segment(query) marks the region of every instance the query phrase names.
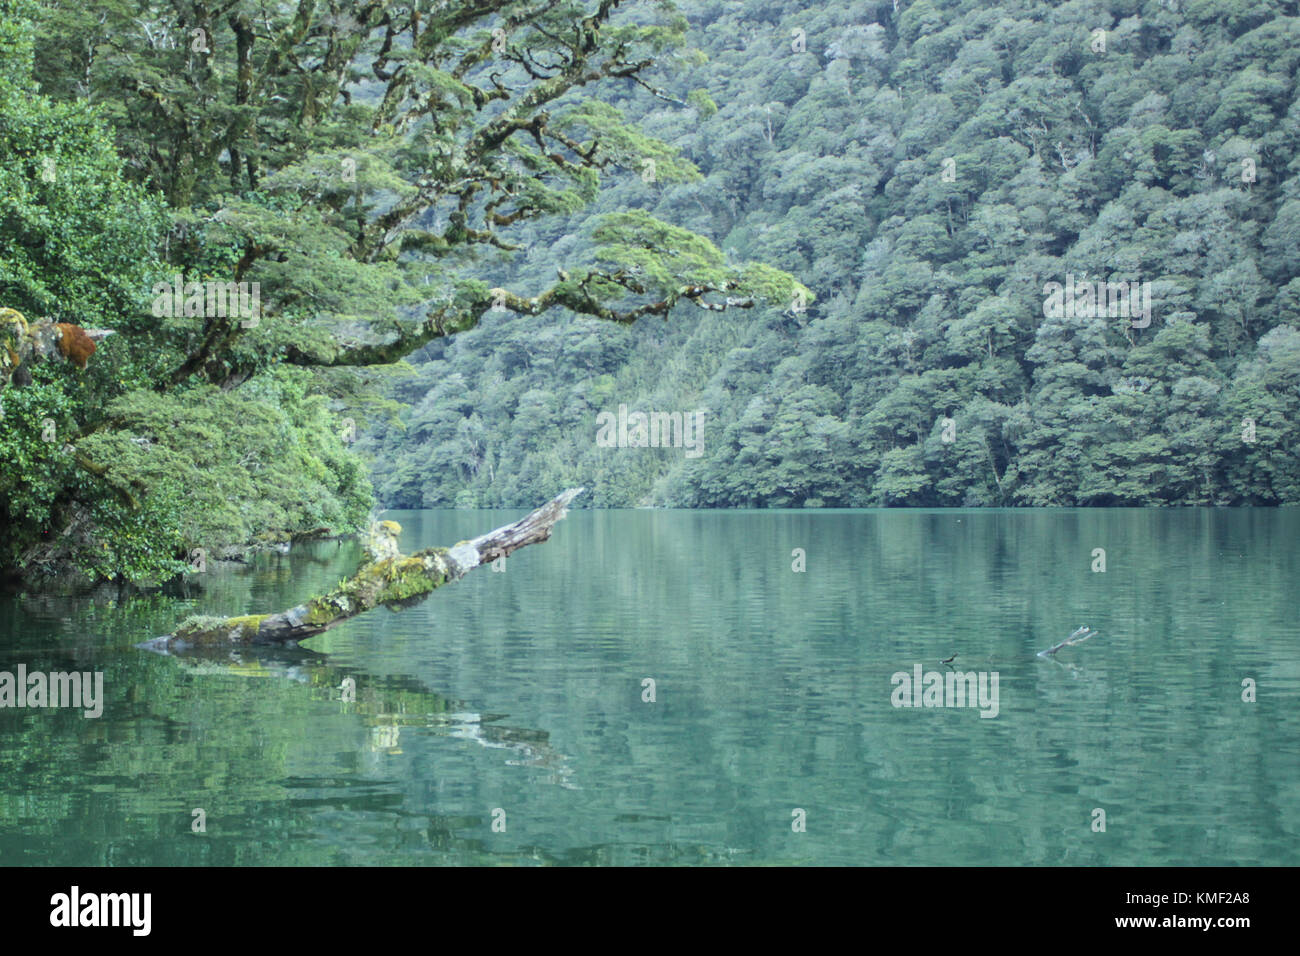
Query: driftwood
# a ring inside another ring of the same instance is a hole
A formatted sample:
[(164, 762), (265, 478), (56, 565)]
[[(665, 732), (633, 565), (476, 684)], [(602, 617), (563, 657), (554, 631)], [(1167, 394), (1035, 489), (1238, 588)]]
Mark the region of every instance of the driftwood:
[(475, 567), (502, 558), (520, 548), (548, 540), (553, 526), (567, 514), (567, 507), (583, 488), (569, 489), (520, 520), (449, 548), (431, 548), (406, 556), (397, 553), (369, 561), (332, 591), (282, 612), (224, 618), (203, 616), (186, 619), (174, 633), (140, 644), (144, 649), (176, 652), (195, 647), (274, 645), (295, 644), (380, 605), (396, 609), (418, 603), (436, 588), (456, 580)]

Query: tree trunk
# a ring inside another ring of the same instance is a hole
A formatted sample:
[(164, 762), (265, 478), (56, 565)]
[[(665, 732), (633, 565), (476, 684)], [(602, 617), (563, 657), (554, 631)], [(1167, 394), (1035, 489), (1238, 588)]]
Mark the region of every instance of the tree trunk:
[(192, 617), (183, 622), (174, 633), (142, 643), (139, 647), (161, 651), (180, 651), (197, 646), (289, 645), (319, 634), (344, 621), (381, 605), (396, 609), (418, 603), (439, 586), (459, 579), (472, 568), (504, 557), (522, 547), (548, 540), (553, 526), (567, 514), (567, 507), (583, 488), (569, 489), (522, 519), (450, 548), (430, 548), (407, 557), (401, 555), (370, 561), (328, 594), (315, 597), (284, 612), (230, 617)]

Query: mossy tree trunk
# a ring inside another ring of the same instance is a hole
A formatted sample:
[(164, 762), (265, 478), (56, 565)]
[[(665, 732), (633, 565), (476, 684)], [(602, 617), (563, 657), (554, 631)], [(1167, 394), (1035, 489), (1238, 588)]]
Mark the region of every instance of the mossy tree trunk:
[(342, 622), (381, 605), (396, 609), (420, 602), (438, 587), (456, 580), (475, 567), (507, 556), (517, 549), (549, 539), (553, 526), (566, 515), (568, 506), (583, 489), (569, 489), (520, 520), (449, 548), (431, 548), (413, 554), (369, 561), (332, 591), (282, 612), (231, 617), (190, 617), (175, 632), (140, 645), (154, 650), (177, 651), (199, 646), (276, 645), (293, 644), (321, 633)]

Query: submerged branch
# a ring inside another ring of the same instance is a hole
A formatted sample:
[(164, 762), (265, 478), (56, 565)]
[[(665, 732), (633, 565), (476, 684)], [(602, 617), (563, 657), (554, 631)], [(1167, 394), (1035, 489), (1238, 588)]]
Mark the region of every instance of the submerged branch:
[(583, 491), (580, 487), (566, 491), (522, 519), (450, 548), (430, 548), (408, 556), (397, 554), (368, 561), (356, 573), (327, 594), (315, 597), (284, 612), (230, 617), (190, 617), (173, 633), (139, 645), (147, 649), (172, 651), (197, 646), (292, 644), (319, 634), (344, 621), (382, 605), (395, 609), (420, 602), (439, 586), (456, 581), (472, 568), (504, 557), (525, 546), (548, 540), (553, 526), (567, 514), (567, 506)]
[(1085, 625), (1074, 631), (1071, 635), (1061, 642), (1043, 651), (1039, 652), (1037, 656), (1045, 658), (1052, 657), (1063, 648), (1069, 646), (1076, 646), (1086, 641), (1098, 632)]

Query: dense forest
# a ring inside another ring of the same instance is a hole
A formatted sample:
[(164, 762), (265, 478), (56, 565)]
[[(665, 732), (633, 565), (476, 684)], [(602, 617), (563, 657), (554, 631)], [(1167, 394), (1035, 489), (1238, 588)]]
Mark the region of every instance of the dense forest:
[[(494, 285), (531, 287), (589, 251), (601, 213), (638, 208), (712, 238), (731, 260), (758, 259), (796, 275), (816, 297), (745, 312), (682, 311), (619, 328), (555, 312), (531, 318), (489, 313), (477, 329), (423, 348), (391, 394), (410, 409), (379, 423), (360, 445), (373, 456), (377, 495), (394, 507), (527, 505), (564, 485), (586, 484), (593, 506), (749, 507), (1278, 504), (1300, 500), (1300, 9), (1285, 0), (860, 0), (852, 2), (687, 0), (688, 40), (702, 55), (673, 67), (659, 95), (627, 84), (608, 102), (680, 152), (698, 174), (673, 180), (635, 169), (581, 213), (534, 227), (522, 251), (490, 267)], [(599, 414), (704, 412), (695, 455), (679, 447), (611, 447), (597, 441)], [(1051, 308), (1048, 283), (1142, 282), (1149, 313)]]
[(364, 525), (374, 503), (364, 457), (350, 447), (359, 430), (396, 412), (383, 382), (409, 369), (402, 360), (435, 340), (473, 328), (488, 311), (538, 316), (555, 307), (622, 325), (692, 304), (713, 312), (813, 297), (806, 285), (766, 263), (729, 261), (709, 238), (630, 206), (598, 217), (589, 266), (517, 293), (479, 278), (496, 254), (522, 249), (535, 222), (582, 211), (627, 171), (653, 167), (664, 182), (698, 175), (668, 144), (628, 121), (601, 97), (621, 84), (657, 91), (658, 75), (692, 59), (685, 18), (664, 0), (501, 0), (266, 4), (252, 0), (111, 0), (86, 5), (58, 0), (0, 0), (0, 529), (0, 572), (23, 578), (75, 568), (91, 577), (155, 581), (258, 546), (285, 549), (297, 538), (349, 533)]
[(1300, 10), (1295, 0), (877, 0), (824, 4), (793, 0), (436, 0), (264, 3), (247, 0), (0, 0), (0, 571), (23, 577), (75, 567), (90, 577), (158, 581), (206, 559), (362, 527), (376, 502), (389, 507), (536, 506), (567, 486), (589, 488), (578, 505), (720, 507), (1279, 504), (1300, 502)]

